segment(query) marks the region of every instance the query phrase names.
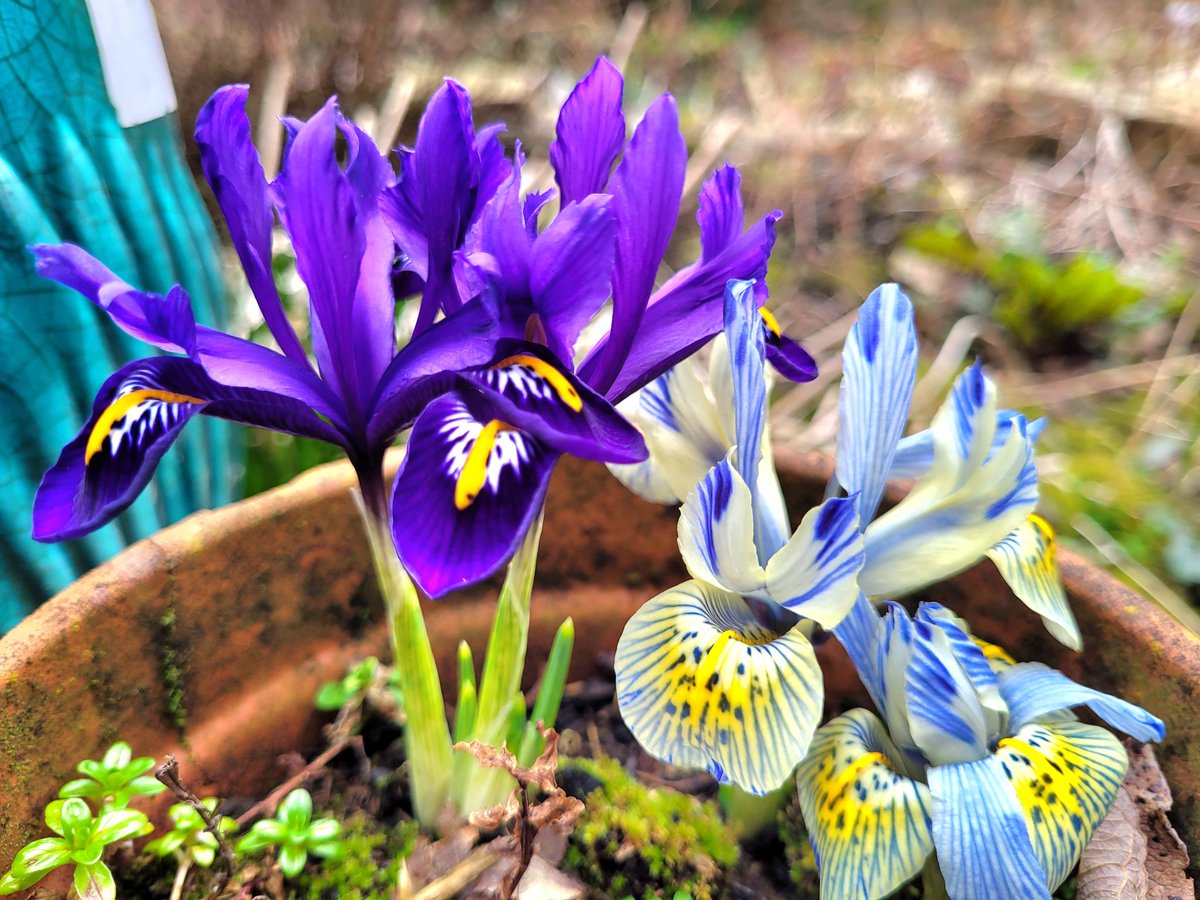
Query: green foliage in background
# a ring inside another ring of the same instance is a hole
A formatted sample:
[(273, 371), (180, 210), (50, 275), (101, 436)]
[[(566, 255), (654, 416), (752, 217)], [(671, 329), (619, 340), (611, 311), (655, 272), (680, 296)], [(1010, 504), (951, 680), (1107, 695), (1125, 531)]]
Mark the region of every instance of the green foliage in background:
[(1020, 244), (1008, 240), (1002, 231), (993, 246), (981, 246), (960, 223), (944, 219), (935, 224), (919, 226), (908, 231), (904, 242), (911, 248), (983, 280), (996, 299), (989, 314), (1008, 331), (1024, 351), (1036, 357), (1058, 351), (1096, 327), (1109, 323), (1144, 299), (1145, 290), (1124, 280), (1112, 262), (1097, 254), (1080, 254), (1056, 259), (1036, 247), (1038, 230), (1034, 224), (1025, 229)]

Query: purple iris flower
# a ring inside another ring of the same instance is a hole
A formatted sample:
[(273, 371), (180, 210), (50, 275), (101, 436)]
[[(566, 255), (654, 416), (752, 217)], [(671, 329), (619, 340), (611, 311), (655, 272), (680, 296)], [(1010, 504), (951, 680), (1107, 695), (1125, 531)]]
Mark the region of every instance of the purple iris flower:
[[(100, 527), (129, 505), (148, 482), (159, 459), (192, 415), (209, 415), (330, 442), (343, 448), (358, 471), (368, 505), (380, 520), (387, 514), (381, 462), (394, 437), (409, 426), (433, 396), (455, 384), (455, 370), (492, 361), (500, 335), (496, 307), (485, 298), (465, 298), (450, 312), (397, 349), (392, 274), (397, 248), (379, 210), (379, 197), (394, 173), (368, 136), (342, 116), (333, 99), (307, 122), (287, 121), (290, 135), (280, 176), (268, 185), (253, 145), (245, 109), (248, 88), (237, 85), (219, 89), (200, 112), (196, 129), (204, 173), (215, 194), (250, 285), (278, 351), (196, 324), (187, 294), (177, 286), (165, 298), (135, 290), (77, 246), (33, 246), (39, 273), (82, 292), (126, 332), (175, 357), (154, 356), (127, 364), (102, 385), (89, 420), (42, 480), (34, 504), (33, 537), (44, 542), (75, 537)], [(287, 318), (271, 272), (271, 236), (276, 214), (291, 239), (299, 274), (309, 291), (312, 361)]]
[[(766, 298), (764, 276), (780, 212), (771, 213), (744, 230), (739, 174), (729, 165), (712, 175), (699, 194), (701, 256), (655, 291), (655, 279), (678, 218), (687, 157), (674, 100), (667, 94), (652, 102), (627, 143), (622, 105), (623, 81), (615, 68), (602, 57), (563, 104), (550, 154), (559, 190), (560, 210), (543, 230), (538, 230), (545, 194), (520, 195), (521, 152), (509, 161), (491, 151), (492, 129), (474, 130), (467, 91), (450, 81), (429, 105), (413, 151), (405, 156), (401, 177), (383, 202), (384, 217), (409, 257), (409, 268), (424, 280), (421, 318), (431, 322), (439, 312), (452, 316), (469, 295), (493, 298), (501, 316), (502, 352), (485, 367), (467, 367), (456, 388), (433, 401), (416, 421), (393, 492), (393, 535), (401, 560), (426, 592), (436, 597), (492, 573), (509, 558), (540, 509), (554, 464), (563, 452), (605, 462), (631, 462), (646, 458), (643, 439), (612, 407), (705, 344), (723, 328), (723, 295), (729, 279), (758, 279), (759, 304)], [(763, 318), (786, 372), (801, 381), (816, 375), (812, 359)], [(611, 299), (611, 328), (588, 353), (575, 347), (582, 330)]]

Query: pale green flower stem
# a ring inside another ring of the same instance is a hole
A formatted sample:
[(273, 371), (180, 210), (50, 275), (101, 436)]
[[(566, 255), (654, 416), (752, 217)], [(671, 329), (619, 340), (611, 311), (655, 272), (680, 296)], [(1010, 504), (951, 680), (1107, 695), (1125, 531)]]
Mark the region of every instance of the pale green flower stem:
[[(531, 594), (543, 520), (540, 512), (509, 565), (497, 605), (479, 684), (477, 709), (472, 737), (489, 746), (499, 747), (504, 743), (509, 727), (514, 700), (520, 691), (528, 640)], [(481, 767), (468, 753), (459, 753), (455, 761), (454, 793), (456, 806), (465, 813), (501, 803), (512, 789), (513, 780), (504, 769)]]
[(387, 616), (395, 670), (403, 696), (406, 719), (405, 744), (414, 817), (425, 830), (433, 831), (448, 799), (453, 761), (452, 745), (440, 680), (424, 621), (418, 593), (411, 579), (401, 565), (393, 547), (386, 519), (368, 511), (365, 504), (360, 503)]

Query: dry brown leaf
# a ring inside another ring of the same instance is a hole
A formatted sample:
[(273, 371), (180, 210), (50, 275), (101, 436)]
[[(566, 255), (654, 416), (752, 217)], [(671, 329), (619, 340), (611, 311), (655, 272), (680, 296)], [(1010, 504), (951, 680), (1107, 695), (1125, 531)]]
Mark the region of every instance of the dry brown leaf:
[(1166, 816), (1172, 804), (1170, 791), (1150, 745), (1127, 740), (1125, 744), (1130, 758), (1130, 767), (1112, 809), (1081, 856), (1077, 884), (1077, 899), (1089, 900), (1181, 900), (1195, 896), (1193, 882), (1186, 874), (1188, 852)]

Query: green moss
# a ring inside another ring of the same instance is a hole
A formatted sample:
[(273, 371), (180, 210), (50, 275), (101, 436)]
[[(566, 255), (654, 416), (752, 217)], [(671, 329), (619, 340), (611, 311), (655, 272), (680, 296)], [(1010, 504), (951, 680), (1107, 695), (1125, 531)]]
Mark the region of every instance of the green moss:
[(696, 900), (721, 896), (728, 873), (739, 860), (740, 849), (733, 831), (722, 822), (717, 806), (666, 788), (650, 788), (636, 781), (614, 760), (569, 759), (562, 763), (559, 781), (573, 793), (586, 794), (584, 814), (570, 839), (564, 865), (588, 884), (613, 896), (632, 895), (639, 898), (674, 897), (677, 891), (686, 891)]
[(409, 820), (390, 827), (361, 813), (342, 820), (344, 855), (341, 859), (327, 861), (312, 859), (301, 875), (290, 883), (289, 900), (390, 900), (394, 891), (400, 863), (411, 851), (418, 833), (417, 825)]
[(165, 710), (169, 719), (180, 733), (184, 732), (187, 720), (187, 709), (185, 703), (185, 682), (187, 659), (176, 626), (176, 610), (172, 604), (159, 620), (160, 636), (160, 661), (162, 682), (165, 694)]
[(819, 884), (816, 860), (803, 821), (798, 798), (794, 795), (790, 801), (779, 813), (778, 821), (779, 837), (784, 846), (785, 857), (791, 881), (798, 890), (796, 897), (800, 900), (816, 899), (819, 895)]

